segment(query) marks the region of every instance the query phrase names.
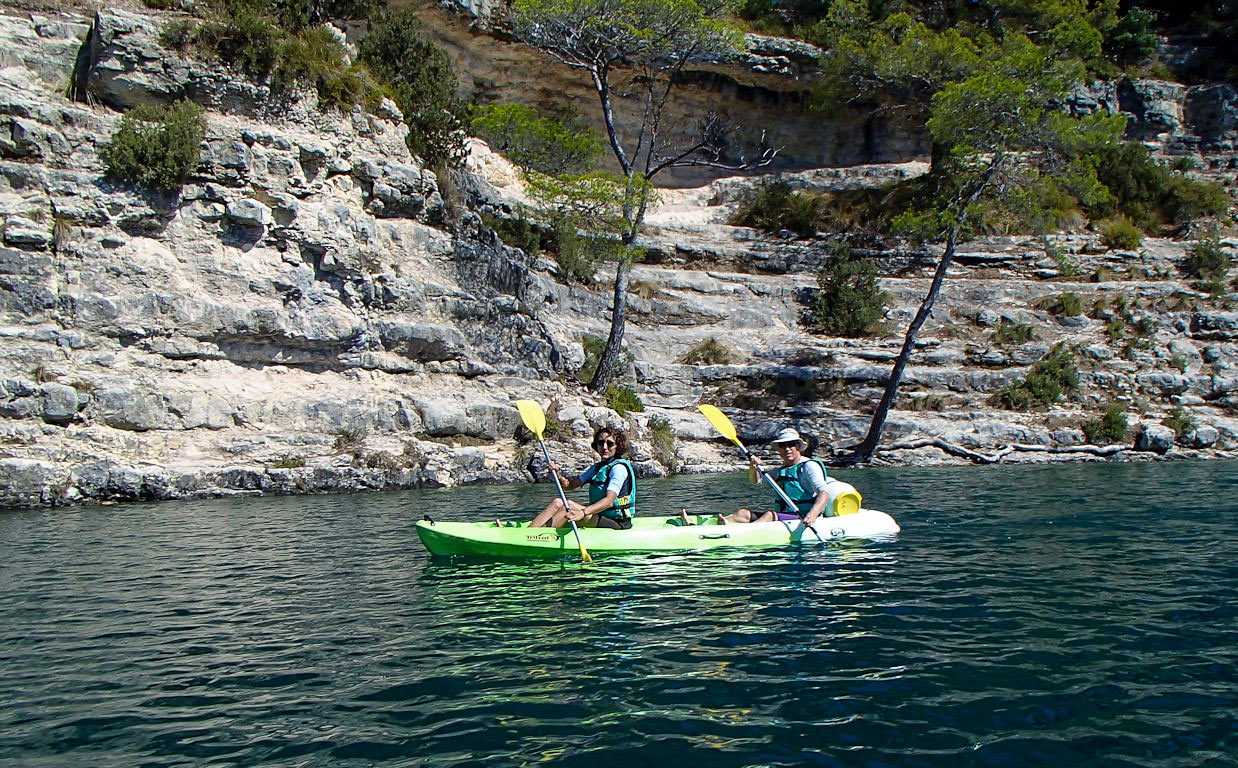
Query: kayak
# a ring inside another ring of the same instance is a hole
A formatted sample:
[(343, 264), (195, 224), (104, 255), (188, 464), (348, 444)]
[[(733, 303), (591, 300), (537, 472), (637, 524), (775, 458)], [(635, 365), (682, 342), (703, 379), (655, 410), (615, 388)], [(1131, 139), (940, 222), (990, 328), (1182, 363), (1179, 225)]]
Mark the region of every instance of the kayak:
[[(689, 551), (731, 547), (770, 548), (852, 539), (883, 539), (897, 534), (901, 529), (891, 516), (881, 511), (862, 508), (848, 514), (820, 518), (809, 528), (798, 520), (776, 522), (719, 524), (713, 515), (688, 517), (695, 524), (684, 526), (678, 517), (637, 517), (629, 530), (579, 528), (581, 540), (591, 555), (624, 553)], [(528, 527), (526, 523), (466, 522), (442, 522), (425, 519), (416, 523), (416, 531), (427, 550), (434, 556), (469, 556), (495, 558), (554, 558), (578, 556), (579, 550), (571, 528)]]

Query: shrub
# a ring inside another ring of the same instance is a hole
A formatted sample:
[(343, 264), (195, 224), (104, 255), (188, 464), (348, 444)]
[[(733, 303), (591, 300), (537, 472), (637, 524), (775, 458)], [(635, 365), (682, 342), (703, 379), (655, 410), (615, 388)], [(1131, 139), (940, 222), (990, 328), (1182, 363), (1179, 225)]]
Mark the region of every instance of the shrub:
[(368, 430), (363, 427), (344, 427), (336, 430), (335, 435), (334, 448), (338, 451), (345, 452), (354, 450), (362, 446), (368, 434)]
[(1048, 254), (1058, 266), (1059, 274), (1062, 279), (1071, 280), (1079, 276), (1079, 260), (1066, 253), (1059, 247), (1050, 247), (1046, 249)]
[(634, 391), (629, 387), (613, 384), (608, 386), (605, 394), (608, 405), (620, 415), (625, 415), (629, 412), (640, 412), (644, 410), (643, 403)]
[(495, 232), (503, 243), (509, 246), (518, 248), (531, 256), (535, 256), (539, 253), (541, 244), (541, 234), (538, 226), (522, 216), (510, 219), (483, 212), (481, 216), (483, 223)]
[(587, 382), (591, 380), (605, 348), (606, 339), (591, 335), (584, 335), (581, 341), (584, 353), (584, 361), (577, 373), (577, 378), (582, 382)]
[(1050, 297), (1046, 297), (1038, 302), (1039, 306), (1056, 316), (1077, 317), (1083, 315), (1081, 297), (1073, 292), (1069, 292)]
[(691, 365), (695, 364), (704, 365), (727, 364), (731, 362), (732, 358), (731, 352), (715, 338), (711, 336), (701, 342), (686, 353), (680, 358), (680, 362)]
[(1101, 242), (1110, 249), (1132, 250), (1139, 247), (1142, 239), (1142, 233), (1130, 220), (1123, 217), (1118, 218), (1101, 224)]
[(198, 165), (201, 142), (205, 134), (204, 109), (191, 102), (182, 100), (169, 105), (141, 105), (125, 114), (117, 131), (101, 152), (108, 175), (121, 180), (153, 188), (168, 193), (178, 191)]
[(287, 455), (272, 463), (270, 466), (277, 469), (301, 468), (306, 466), (306, 458), (298, 456)]
[(1178, 353), (1172, 354), (1168, 365), (1180, 373), (1185, 373), (1188, 366), (1188, 362), (1185, 356)]
[(381, 91), (363, 66), (345, 66), (345, 51), (331, 32), (324, 27), (305, 27), (282, 41), (277, 52), (277, 59), (272, 75), (272, 81), (279, 88), (290, 89), (300, 84), (312, 85), (318, 92), (320, 109), (334, 108), (349, 109), (363, 102), (373, 109), (382, 99)]
[(869, 258), (854, 259), (847, 244), (836, 244), (818, 279), (818, 291), (813, 302), (807, 324), (810, 331), (838, 336), (857, 337), (873, 333), (883, 315), (885, 302), (890, 298), (877, 284), (875, 263)]
[(1182, 266), (1183, 271), (1191, 276), (1207, 282), (1223, 281), (1232, 263), (1231, 257), (1223, 248), (1218, 237), (1214, 234), (1197, 241), (1190, 246)]
[(552, 241), (561, 275), (565, 280), (583, 285), (591, 285), (594, 281), (600, 257), (598, 251), (602, 244), (599, 240), (587, 237), (579, 232), (577, 220), (569, 216), (556, 216), (552, 222)]
[(394, 100), (403, 113), (410, 130), (407, 139), (409, 148), (432, 165), (459, 166), (467, 155), (463, 126), (464, 104), (456, 97), (457, 79), (447, 54), (425, 36), (422, 24), (411, 9), (405, 7), (380, 11), (372, 16), (368, 32), (359, 44), (359, 57), (388, 87)]
[(503, 154), (519, 165), (548, 175), (577, 174), (592, 170), (603, 149), (601, 139), (575, 111), (569, 111), (554, 117), (542, 116), (534, 107), (507, 102), (475, 107), (472, 112), (470, 123), (471, 130), (497, 151)]
[(1173, 429), (1176, 439), (1181, 439), (1196, 427), (1196, 421), (1186, 409), (1180, 406), (1174, 406), (1162, 421), (1163, 425)]
[(1035, 331), (1030, 325), (1013, 322), (1005, 318), (1001, 318), (993, 333), (993, 342), (999, 346), (1018, 345), (1037, 338)]
[(228, 3), (224, 13), (215, 18), (200, 25), (194, 33), (194, 43), (226, 62), (239, 66), (246, 74), (258, 79), (266, 78), (274, 68), (279, 56), (279, 49), (284, 33), (272, 18), (261, 8), (249, 3)]
[(816, 197), (795, 191), (785, 182), (775, 181), (758, 187), (739, 207), (732, 219), (732, 223), (773, 233), (788, 229), (803, 237), (808, 237), (818, 231), (821, 208), (821, 201)]
[(677, 471), (679, 467), (679, 459), (675, 449), (675, 441), (674, 434), (669, 421), (662, 417), (656, 416), (651, 419), (648, 424), (654, 458), (673, 472)]
[(1170, 168), (1156, 160), (1146, 146), (1137, 142), (1122, 142), (1116, 146), (1103, 149), (1089, 158), (1098, 179), (1110, 193), (1089, 208), (1090, 215), (1101, 218), (1121, 215), (1138, 227), (1149, 228), (1165, 223), (1183, 223), (1201, 215), (1217, 215), (1224, 212), (1228, 204), (1223, 187), (1216, 183), (1203, 181), (1173, 173)]
[(1075, 392), (1079, 385), (1079, 377), (1073, 354), (1064, 345), (1059, 343), (1033, 365), (1025, 379), (1009, 386), (995, 398), (999, 405), (1016, 410), (1027, 410), (1038, 405), (1050, 406), (1067, 394)]
[(1127, 416), (1124, 405), (1112, 403), (1106, 406), (1101, 417), (1085, 421), (1080, 427), (1090, 443), (1107, 442), (1120, 443), (1125, 441), (1128, 428)]

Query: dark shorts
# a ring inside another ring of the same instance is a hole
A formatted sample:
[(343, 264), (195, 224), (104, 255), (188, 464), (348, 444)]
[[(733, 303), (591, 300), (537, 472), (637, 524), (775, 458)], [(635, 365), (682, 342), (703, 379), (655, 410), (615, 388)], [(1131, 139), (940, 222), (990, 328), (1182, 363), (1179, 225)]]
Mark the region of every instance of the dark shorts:
[(596, 527), (617, 530), (627, 530), (632, 528), (632, 518), (615, 519), (601, 515), (597, 517), (597, 523)]

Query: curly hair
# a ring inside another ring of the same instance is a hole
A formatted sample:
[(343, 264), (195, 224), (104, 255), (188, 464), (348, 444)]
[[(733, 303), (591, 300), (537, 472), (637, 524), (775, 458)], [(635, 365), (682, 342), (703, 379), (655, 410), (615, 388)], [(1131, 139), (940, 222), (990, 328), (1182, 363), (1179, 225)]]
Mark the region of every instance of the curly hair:
[(615, 441), (615, 456), (619, 457), (625, 454), (628, 448), (628, 442), (626, 434), (623, 430), (606, 426), (602, 426), (597, 429), (594, 435), (591, 445), (596, 446), (601, 436), (608, 435)]

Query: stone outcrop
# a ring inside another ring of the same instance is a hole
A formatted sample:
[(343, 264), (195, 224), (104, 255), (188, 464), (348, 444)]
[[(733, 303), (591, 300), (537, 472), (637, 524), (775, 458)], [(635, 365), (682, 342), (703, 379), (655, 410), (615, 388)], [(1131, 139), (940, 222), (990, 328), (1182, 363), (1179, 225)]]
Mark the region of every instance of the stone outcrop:
[[(435, 174), (408, 152), (398, 110), (388, 102), (373, 114), (322, 112), (309, 92), (289, 98), (214, 65), (182, 59), (158, 43), (165, 14), (106, 9), (93, 18), (0, 13), (0, 37), (10, 44), (0, 68), (0, 498), (2, 506), (265, 493), (305, 493), (528, 480), (540, 461), (521, 434), (514, 398), (537, 398), (561, 426), (556, 454), (583, 463), (593, 427), (621, 423), (632, 431), (637, 469), (644, 475), (736, 467), (693, 406), (703, 400), (727, 405), (747, 442), (760, 442), (790, 421), (831, 446), (859, 438), (900, 341), (899, 335), (855, 341), (811, 336), (800, 325), (828, 242), (765, 236), (726, 222), (753, 179), (718, 179), (700, 187), (668, 190), (646, 229), (650, 260), (634, 269), (628, 382), (648, 409), (621, 417), (570, 379), (584, 361), (583, 335), (605, 336), (610, 314), (606, 270), (590, 288), (562, 283), (554, 262), (505, 246), (474, 211), (450, 209)], [(1109, 253), (1083, 232), (1051, 238), (992, 238), (964, 248), (908, 369), (903, 398), (889, 420), (889, 440), (931, 435), (981, 453), (1016, 443), (1056, 449), (1082, 444), (1080, 424), (1108, 401), (1128, 404), (1146, 456), (1223, 455), (1238, 449), (1238, 329), (1231, 299), (1212, 299), (1178, 279), (1183, 244), (1155, 239), (1136, 252)], [(99, 154), (127, 107), (185, 97), (208, 107), (200, 165), (178, 195), (160, 195), (108, 179)], [(1015, 413), (995, 409), (988, 399), (1020, 376), (1057, 340), (1079, 349), (1082, 395), (1047, 412)], [(887, 325), (900, 335), (925, 289), (934, 251), (905, 247), (874, 252), (891, 296)], [(467, 171), (455, 181), (472, 207), (514, 212), (523, 198), (517, 173), (476, 141)], [(911, 161), (812, 169), (785, 176), (798, 188), (824, 190), (875, 186), (923, 172), (923, 162)], [(1179, 110), (1148, 108), (1150, 135), (1207, 124), (1209, 146), (1225, 147), (1227, 107), (1200, 123), (1205, 104), (1232, 102), (1187, 88)], [(1067, 291), (1129, 301), (1128, 326), (1150, 317), (1142, 336), (1111, 337), (1112, 309), (1073, 318), (1052, 316), (1040, 300)], [(764, 89), (782, 77), (790, 94), (812, 55), (773, 41), (751, 40), (750, 52), (799, 71), (757, 72)], [(684, 354), (711, 337), (732, 353), (727, 364), (684, 364)], [(1004, 347), (992, 337), (1001, 319), (1031, 325), (1038, 338)], [(655, 458), (651, 421), (664, 420), (676, 439), (675, 456)], [(1159, 421), (1176, 405), (1193, 415), (1194, 429), (1168, 437)], [(919, 140), (901, 133), (879, 159), (910, 158)], [(932, 447), (887, 456), (913, 463), (953, 460)], [(783, 129), (790, 144), (813, 128), (792, 112)], [(501, 42), (485, 36), (459, 58), (476, 58)], [(687, 109), (720, 95), (695, 85)], [(510, 51), (476, 71), (482, 82)], [(804, 165), (828, 165), (825, 155), (797, 159)], [(761, 108), (783, 115), (776, 99)]]

